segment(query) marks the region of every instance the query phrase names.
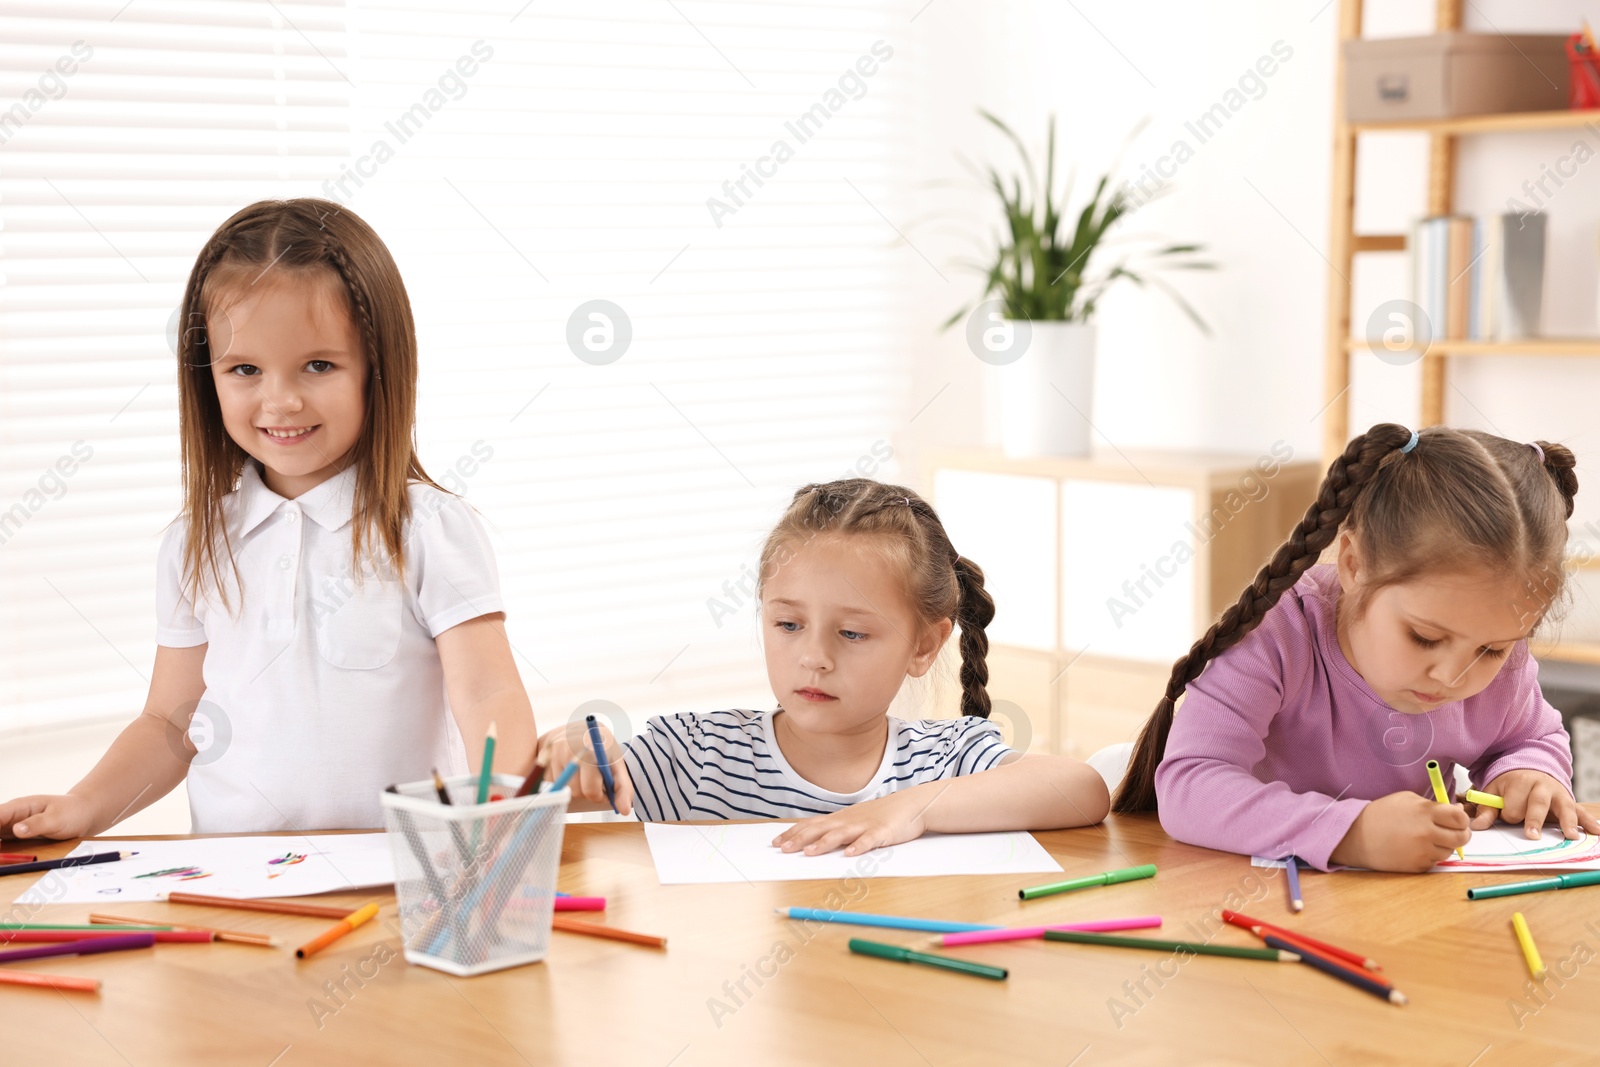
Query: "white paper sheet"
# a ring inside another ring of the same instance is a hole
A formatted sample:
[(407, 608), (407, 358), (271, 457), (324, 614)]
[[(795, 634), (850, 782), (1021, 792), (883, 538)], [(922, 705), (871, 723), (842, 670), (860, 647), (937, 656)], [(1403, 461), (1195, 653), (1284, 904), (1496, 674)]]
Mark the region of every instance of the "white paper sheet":
[(770, 843), (793, 823), (726, 824), (712, 823), (677, 825), (646, 823), (645, 831), (660, 882), (664, 885), (880, 877), (1009, 874), (1062, 871), (1061, 867), (1028, 832), (955, 834), (926, 834), (912, 841), (855, 856), (845, 856), (842, 850), (819, 856), (782, 852)]
[[(1486, 829), (1473, 831), (1472, 840), (1463, 848), (1464, 860), (1452, 856), (1430, 869), (1429, 873), (1517, 871), (1522, 870), (1552, 870), (1567, 871), (1600, 870), (1600, 838), (1586, 832), (1576, 840), (1566, 840), (1558, 829), (1546, 827), (1538, 840), (1527, 839), (1522, 828), (1502, 824)], [(1284, 867), (1282, 858), (1252, 857), (1252, 865), (1258, 867)]]
[(53, 870), (33, 877), (38, 880), (15, 901), (20, 904), (136, 902), (153, 902), (173, 891), (244, 898), (289, 897), (393, 884), (392, 854), (387, 833), (336, 835), (285, 835), (157, 841), (98, 840), (80, 843), (69, 855), (128, 850), (138, 853), (126, 860)]

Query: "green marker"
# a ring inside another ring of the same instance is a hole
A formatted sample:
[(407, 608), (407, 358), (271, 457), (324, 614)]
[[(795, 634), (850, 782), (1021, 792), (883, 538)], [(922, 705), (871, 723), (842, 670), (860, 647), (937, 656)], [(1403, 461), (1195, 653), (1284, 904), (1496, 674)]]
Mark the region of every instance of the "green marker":
[(849, 942), (849, 949), (853, 953), (901, 962), (923, 964), (974, 976), (1004, 981), (1008, 976), (1007, 969), (940, 955), (919, 952), (894, 945), (853, 937)]
[(1023, 889), (1018, 892), (1019, 899), (1030, 900), (1035, 898), (1078, 889), (1101, 886), (1154, 877), (1158, 871), (1154, 863), (1140, 866), (1126, 868), (1056, 883)]
[(1563, 874), (1522, 882), (1471, 888), (1466, 891), (1469, 900), (1479, 900), (1549, 890), (1600, 885), (1600, 871), (1586, 871)]

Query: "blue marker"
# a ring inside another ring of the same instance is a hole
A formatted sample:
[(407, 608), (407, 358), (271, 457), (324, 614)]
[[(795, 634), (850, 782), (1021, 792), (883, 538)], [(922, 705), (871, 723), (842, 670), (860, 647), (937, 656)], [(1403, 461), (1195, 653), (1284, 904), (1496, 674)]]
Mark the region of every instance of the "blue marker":
[(558, 791), (566, 786), (570, 780), (578, 771), (578, 760), (573, 758), (551, 785), (550, 792)]
[(595, 715), (587, 715), (586, 724), (609, 805), (615, 814), (616, 810), (614, 794), (614, 780)]

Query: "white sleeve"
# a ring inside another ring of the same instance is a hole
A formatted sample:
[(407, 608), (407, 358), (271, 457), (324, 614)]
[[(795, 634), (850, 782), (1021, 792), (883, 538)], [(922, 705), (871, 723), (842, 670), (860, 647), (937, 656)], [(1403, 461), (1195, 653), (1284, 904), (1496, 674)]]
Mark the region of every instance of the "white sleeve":
[(186, 593), (183, 578), (183, 550), (188, 524), (181, 519), (172, 523), (165, 531), (158, 551), (157, 576), (157, 618), (156, 639), (159, 646), (183, 648), (206, 644), (208, 639), (203, 622), (197, 615), (191, 589)]
[(493, 550), (481, 521), (465, 501), (436, 489), (414, 495), (406, 548), (406, 582), (415, 596), (420, 620), (432, 638), (459, 624), (481, 616), (504, 611)]

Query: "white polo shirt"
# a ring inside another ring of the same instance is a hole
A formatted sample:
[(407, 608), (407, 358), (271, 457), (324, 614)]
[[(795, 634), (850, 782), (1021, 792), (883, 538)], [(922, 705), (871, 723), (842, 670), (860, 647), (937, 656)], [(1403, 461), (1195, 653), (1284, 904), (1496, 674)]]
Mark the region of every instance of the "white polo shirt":
[(159, 554), (157, 642), (168, 647), (207, 645), (203, 669), (206, 691), (190, 732), (200, 749), (187, 774), (193, 833), (382, 827), (379, 793), (389, 784), (425, 779), (434, 765), (445, 775), (467, 771), (464, 747), (447, 700), (435, 637), (462, 622), (503, 609), (491, 546), (478, 519), (464, 500), (418, 482), (409, 487), (412, 514), (405, 527), (405, 575), (398, 579), (377, 574), (368, 557), (360, 586), (355, 583), (350, 560), (355, 469), (345, 471), (290, 501), (266, 488), (254, 461), (246, 461), (239, 489), (224, 499), (224, 513), (244, 592), (242, 599), (225, 555), (218, 566), (229, 593), (232, 615), (212, 590), (196, 605), (182, 590), (182, 552), (187, 522), (181, 518), (166, 531)]

